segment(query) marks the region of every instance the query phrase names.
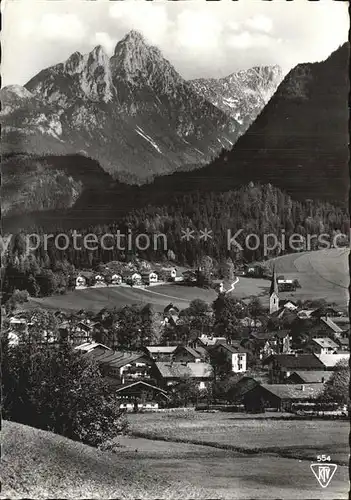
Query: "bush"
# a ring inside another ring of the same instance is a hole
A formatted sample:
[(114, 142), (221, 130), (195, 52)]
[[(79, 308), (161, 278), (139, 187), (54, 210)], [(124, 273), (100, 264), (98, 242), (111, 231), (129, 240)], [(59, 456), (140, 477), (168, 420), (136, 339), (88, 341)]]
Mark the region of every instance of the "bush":
[(10, 347), (5, 344), (3, 350), (2, 384), (3, 398), (3, 417), (7, 419), (54, 432), (63, 436), (95, 446), (127, 430), (126, 420), (109, 390), (96, 365), (83, 358), (81, 354), (65, 345), (58, 346), (29, 343), (22, 343), (16, 346)]

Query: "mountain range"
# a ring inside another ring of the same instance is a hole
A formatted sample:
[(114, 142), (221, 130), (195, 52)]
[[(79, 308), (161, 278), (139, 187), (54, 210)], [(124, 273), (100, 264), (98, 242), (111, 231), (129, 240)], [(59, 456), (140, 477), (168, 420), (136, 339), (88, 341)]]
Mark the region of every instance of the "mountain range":
[[(348, 110), (347, 105), (349, 88), (348, 77), (349, 44), (345, 44), (333, 53), (324, 62), (299, 64), (286, 75), (272, 98), (246, 132), (229, 151), (223, 151), (205, 167), (186, 172), (181, 171), (168, 175), (157, 176), (152, 183), (144, 185), (128, 185), (117, 180), (112, 181), (104, 166), (97, 161), (82, 154), (23, 155), (14, 154), (6, 157), (3, 163), (3, 192), (5, 200), (4, 228), (25, 227), (37, 224), (47, 227), (86, 227), (92, 224), (116, 221), (131, 210), (151, 205), (158, 207), (171, 204), (177, 196), (196, 191), (218, 193), (232, 190), (251, 181), (272, 184), (285, 191), (297, 200), (316, 199), (329, 201), (346, 207), (349, 183), (348, 162)], [(92, 87), (92, 93), (97, 89), (107, 98), (106, 88), (101, 81), (101, 87)], [(38, 196), (24, 196), (34, 183)], [(37, 85), (35, 78), (22, 93), (31, 92)], [(33, 106), (39, 117), (41, 102), (36, 97)], [(128, 82), (122, 101), (133, 104), (132, 97), (128, 102)], [(45, 172), (41, 183), (34, 179), (37, 171)], [(54, 128), (55, 115), (44, 115)], [(229, 116), (229, 111), (219, 110), (222, 115)], [(33, 172), (29, 179), (25, 175), (31, 168)], [(18, 198), (18, 188), (25, 194)], [(54, 188), (57, 184), (59, 194), (58, 198)], [(15, 204), (19, 198), (24, 204)], [(133, 74), (128, 66), (129, 75)]]
[[(255, 87), (250, 77), (246, 85), (243, 71), (240, 78), (241, 85), (233, 88), (239, 99), (235, 107), (237, 116), (218, 106), (193, 82), (186, 82), (162, 55), (159, 49), (148, 45), (142, 35), (135, 31), (130, 31), (116, 46), (113, 56), (109, 58), (101, 46), (96, 47), (88, 54), (74, 53), (64, 62), (43, 70), (33, 77), (24, 87), (16, 86), (5, 87), (2, 92), (3, 153), (58, 154), (83, 154), (99, 161), (103, 169), (115, 178), (128, 183), (140, 184), (151, 181), (154, 176), (203, 166), (213, 159), (222, 149), (230, 149), (239, 137), (262, 109), (279, 83), (279, 70), (265, 68), (265, 78), (260, 80), (257, 90), (259, 97), (255, 100)], [(246, 100), (256, 102), (245, 105)], [(230, 83), (236, 76), (231, 74)], [(231, 92), (228, 87), (226, 97)]]

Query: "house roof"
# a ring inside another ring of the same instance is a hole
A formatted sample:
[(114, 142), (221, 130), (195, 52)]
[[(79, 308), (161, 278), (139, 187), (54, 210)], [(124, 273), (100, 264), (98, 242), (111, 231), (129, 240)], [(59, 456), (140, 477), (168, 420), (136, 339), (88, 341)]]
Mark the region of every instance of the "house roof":
[(329, 379), (332, 373), (333, 372), (328, 372), (324, 370), (318, 370), (314, 371), (295, 371), (289, 376), (287, 380), (288, 380), (294, 376), (298, 376), (300, 379), (302, 384), (303, 383), (322, 383), (322, 379), (325, 382)]
[(114, 368), (121, 368), (126, 365), (132, 363), (145, 356), (143, 353), (134, 353), (120, 352), (116, 351), (112, 357), (99, 358), (97, 361), (98, 363), (110, 366)]
[(192, 348), (188, 346), (183, 346), (179, 345), (176, 349), (176, 351), (186, 350), (189, 354), (195, 358), (197, 358), (201, 357), (199, 352), (193, 348)]
[(148, 346), (144, 348), (150, 353), (153, 354), (171, 354), (176, 350), (178, 346)]
[(122, 385), (116, 389), (116, 392), (119, 393), (126, 391), (131, 388), (133, 387), (140, 386), (144, 386), (148, 388), (150, 388), (164, 394), (165, 396), (167, 393), (168, 392), (158, 387), (147, 383), (147, 382), (142, 381), (138, 381), (128, 384)]
[(298, 311), (297, 315), (302, 318), (310, 318), (312, 314), (314, 311), (314, 309), (305, 309)]
[(238, 343), (227, 344), (226, 342), (218, 342), (213, 348), (212, 350), (217, 349), (218, 349), (219, 346), (221, 346), (231, 353), (246, 352), (244, 348)]
[(160, 362), (156, 362), (155, 364), (161, 376), (165, 379), (173, 379), (196, 378), (212, 378), (213, 372), (212, 366), (208, 363), (204, 363), (200, 362), (196, 363), (186, 363), (174, 362), (170, 363)]
[(314, 354), (275, 354), (270, 356), (263, 361), (263, 365), (267, 365), (270, 361), (275, 360), (281, 367), (298, 370), (299, 369), (303, 370), (306, 369), (323, 369), (324, 365), (318, 357)]
[(329, 317), (321, 317), (320, 320), (325, 324), (335, 333), (341, 333), (344, 331)]
[(327, 337), (325, 338), (313, 338), (312, 341), (318, 345), (323, 348), (329, 348), (337, 350), (338, 346), (334, 341)]
[(171, 303), (167, 305), (164, 309), (164, 313), (166, 313), (170, 311), (172, 309), (178, 312), (179, 313), (180, 311), (178, 307), (173, 305), (173, 303)]
[(198, 340), (202, 342), (204, 345), (209, 346), (213, 346), (219, 342), (226, 342), (226, 338), (224, 337), (210, 337), (206, 335), (203, 335), (199, 337), (198, 336)]
[(98, 348), (101, 348), (105, 350), (111, 351), (111, 349), (103, 344), (95, 342), (88, 342), (84, 343), (75, 347), (74, 349), (82, 351), (86, 353), (93, 351)]
[(263, 332), (253, 332), (252, 331), (251, 336), (258, 340), (269, 340), (275, 337), (282, 338), (284, 338), (290, 334), (290, 330), (275, 330), (277, 331)]
[(326, 354), (316, 355), (316, 356), (319, 360), (325, 367), (330, 368), (334, 367), (337, 363), (343, 360), (347, 360), (348, 361), (350, 357), (350, 353), (347, 353), (343, 354)]
[(319, 383), (314, 383), (312, 384), (262, 384), (262, 387), (267, 391), (273, 394), (281, 399), (292, 399), (296, 400), (305, 399), (309, 399), (318, 397), (322, 392), (325, 384)]

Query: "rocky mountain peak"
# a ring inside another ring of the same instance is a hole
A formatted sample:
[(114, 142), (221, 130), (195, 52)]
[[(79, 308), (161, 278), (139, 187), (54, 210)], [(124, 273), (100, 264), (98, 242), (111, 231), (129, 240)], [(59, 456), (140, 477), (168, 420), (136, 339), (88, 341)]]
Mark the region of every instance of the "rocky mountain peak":
[(139, 32), (132, 29), (123, 39), (117, 43), (114, 54), (111, 59), (111, 68), (113, 76), (118, 80), (122, 79), (133, 86), (144, 85), (146, 84), (152, 87), (156, 86), (159, 92), (165, 91), (165, 86), (167, 90), (171, 84), (182, 80), (171, 64), (162, 56), (161, 52), (158, 48), (148, 44)]

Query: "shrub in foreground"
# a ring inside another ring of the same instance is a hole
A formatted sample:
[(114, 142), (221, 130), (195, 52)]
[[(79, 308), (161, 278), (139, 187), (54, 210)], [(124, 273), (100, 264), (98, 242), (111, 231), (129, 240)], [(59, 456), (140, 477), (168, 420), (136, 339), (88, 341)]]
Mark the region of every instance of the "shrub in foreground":
[(3, 409), (3, 418), (51, 431), (72, 439), (96, 446), (127, 430), (127, 423), (97, 366), (84, 358), (80, 353), (63, 344), (58, 346), (29, 343), (22, 343), (16, 346), (9, 346), (5, 344), (3, 348), (2, 379)]

